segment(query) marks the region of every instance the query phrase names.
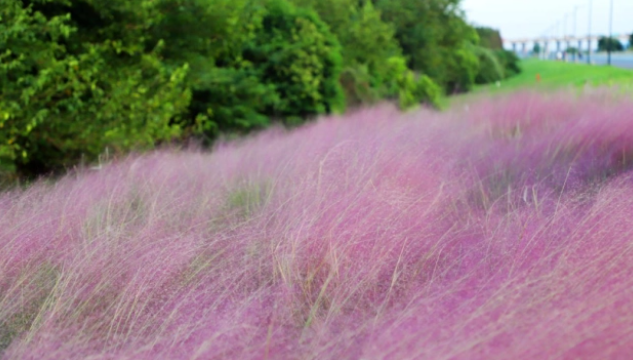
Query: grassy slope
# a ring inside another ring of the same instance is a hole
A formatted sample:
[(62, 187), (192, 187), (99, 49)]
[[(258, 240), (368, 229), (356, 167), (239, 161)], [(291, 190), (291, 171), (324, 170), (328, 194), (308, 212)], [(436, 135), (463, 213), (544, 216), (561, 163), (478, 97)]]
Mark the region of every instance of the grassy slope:
[[(531, 59), (521, 62), (522, 73), (504, 81), (498, 86), (494, 84), (485, 85), (476, 87), (475, 91), (466, 94), (443, 98), (442, 107), (446, 109), (476, 100), (492, 94), (506, 93), (526, 89), (553, 90), (572, 87), (580, 87), (587, 84), (595, 86), (616, 86), (620, 88), (633, 90), (633, 70), (624, 69), (613, 67), (558, 62), (554, 61), (544, 61)], [(541, 81), (537, 83), (537, 74), (541, 76)]]
[(213, 153), (159, 152), (106, 165), (99, 171), (84, 171), (64, 177), (52, 185), (37, 183), (26, 190), (0, 194), (0, 359), (77, 360), (89, 359), (237, 359), (321, 360), (360, 359), (530, 360), (535, 359), (629, 359), (633, 342), (633, 220), (633, 101), (604, 101), (603, 93), (578, 96), (563, 92), (554, 96), (520, 93), (439, 114), (427, 111), (400, 115), (392, 108), (365, 109), (340, 119), (323, 120), (290, 132), (270, 131), (238, 144), (226, 144)]
[[(572, 86), (581, 86), (586, 84), (597, 85), (602, 85), (633, 86), (633, 71), (619, 68), (581, 64), (567, 63), (551, 61), (527, 60), (522, 63), (523, 72), (519, 75), (502, 82), (501, 87), (490, 85), (479, 87), (477, 92), (482, 92), (490, 91), (494, 92), (501, 91), (516, 90), (521, 88), (532, 87), (558, 88)], [(539, 73), (541, 78), (540, 84), (536, 79)]]

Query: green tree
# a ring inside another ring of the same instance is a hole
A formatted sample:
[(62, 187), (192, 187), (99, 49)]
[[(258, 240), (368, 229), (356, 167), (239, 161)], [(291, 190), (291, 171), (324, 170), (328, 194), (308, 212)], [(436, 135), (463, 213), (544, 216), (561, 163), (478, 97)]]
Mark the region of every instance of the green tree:
[(395, 31), (392, 25), (383, 21), (380, 11), (369, 1), (347, 0), (294, 0), (295, 3), (315, 10), (323, 21), (328, 25), (341, 44), (342, 50), (343, 70), (340, 81), (344, 88), (347, 102), (352, 106), (375, 101), (386, 96), (396, 95), (385, 92), (390, 87), (385, 83), (392, 80), (386, 76), (389, 67), (388, 62), (391, 57), (401, 55), (401, 50), (397, 41), (394, 37)]
[(447, 93), (467, 91), (473, 86), (478, 67), (478, 60), (472, 49), (472, 44), (477, 44), (479, 40), (476, 31), (465, 22), (463, 13), (459, 7), (460, 0), (431, 0), (427, 1), (409, 0), (377, 0), (377, 8), (382, 11), (384, 20), (392, 24), (395, 28), (396, 32), (395, 36), (408, 60), (408, 64), (413, 70), (426, 74), (443, 86)]
[(623, 45), (617, 38), (601, 37), (598, 42), (598, 51), (612, 51), (616, 52), (625, 50)]
[(476, 27), (475, 30), (476, 30), (480, 40), (479, 45), (482, 47), (494, 50), (499, 50), (503, 48), (502, 38), (499, 30), (494, 29), (487, 27)]
[(475, 50), (479, 60), (479, 68), (475, 80), (477, 84), (484, 84), (493, 83), (502, 80), (504, 77), (504, 70), (497, 57), (493, 51), (489, 49), (481, 47), (476, 47)]
[(163, 21), (157, 25), (153, 37), (166, 39), (168, 49), (165, 61), (175, 66), (188, 62), (191, 68), (188, 81), (193, 91), (192, 102), (183, 126), (203, 133), (209, 141), (223, 133), (243, 133), (267, 126), (272, 118), (295, 124), (310, 116), (341, 110), (345, 106), (338, 80), (340, 69), (340, 48), (336, 39), (314, 12), (296, 7), (284, 0), (192, 0), (179, 3), (179, 11), (173, 11), (168, 4), (176, 0), (171, 0), (162, 6)]
[(494, 52), (501, 65), (504, 70), (504, 77), (507, 78), (518, 74), (522, 71), (519, 65), (520, 64), (520, 60), (515, 52), (501, 49), (503, 50), (498, 50)]
[(431, 79), (425, 75), (417, 75), (407, 67), (406, 60), (401, 57), (393, 57), (388, 60), (388, 76), (392, 81), (388, 83), (390, 87), (389, 92), (397, 95), (398, 103), (401, 109), (405, 110), (415, 106), (421, 103), (426, 103), (435, 107), (439, 106), (439, 101), (441, 93), (441, 88)]
[(244, 59), (244, 51), (255, 38), (261, 29), (265, 8), (261, 1), (243, 0), (162, 0), (158, 5), (160, 16), (150, 34), (152, 39), (164, 39), (166, 44), (163, 61), (171, 67), (177, 67), (187, 63), (190, 69), (186, 81), (192, 92), (192, 100), (186, 116), (178, 123), (186, 130), (188, 135), (202, 136), (209, 142), (222, 133), (243, 133), (267, 126), (270, 121), (263, 110), (267, 104), (276, 101), (277, 95), (272, 87), (261, 82), (261, 72), (248, 61)]
[(262, 19), (262, 26), (245, 52), (244, 59), (253, 65), (259, 72), (263, 83), (274, 88), (278, 96), (275, 102), (267, 104), (264, 112), (271, 117), (280, 117), (287, 123), (295, 123), (310, 116), (338, 111), (344, 109), (344, 99), (338, 80), (341, 64), (340, 46), (335, 36), (331, 34), (326, 24), (322, 22), (316, 13), (309, 9), (298, 8), (283, 0), (271, 0), (267, 2), (267, 10)]
[(114, 151), (152, 147), (156, 142), (169, 140), (179, 135), (181, 129), (170, 122), (186, 109), (190, 95), (183, 83), (188, 66), (166, 68), (160, 61), (163, 42), (147, 43), (144, 35), (157, 15), (151, 1), (143, 1), (133, 5), (126, 1), (110, 1), (108, 10), (96, 7), (97, 1), (83, 1), (41, 0), (28, 3), (17, 0), (5, 0), (0, 10), (0, 94), (0, 164), (26, 175), (33, 175), (73, 165), (83, 158), (89, 161), (109, 147)]

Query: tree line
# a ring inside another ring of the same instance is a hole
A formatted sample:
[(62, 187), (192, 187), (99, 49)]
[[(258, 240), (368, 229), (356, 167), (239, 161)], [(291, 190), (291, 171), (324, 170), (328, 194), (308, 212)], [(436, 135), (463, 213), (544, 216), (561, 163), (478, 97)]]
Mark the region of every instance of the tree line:
[[(611, 51), (617, 52), (624, 51), (625, 47), (619, 39), (614, 37), (600, 37), (598, 41), (598, 51), (602, 52)], [(633, 44), (633, 33), (630, 37), (629, 44)]]
[(458, 0), (107, 0), (3, 0), (0, 11), (0, 173), (33, 176), (60, 170), (95, 159), (106, 149), (118, 153), (196, 137), (208, 145), (220, 136), (235, 136), (263, 128), (276, 121), (292, 127), (314, 117), (385, 100), (396, 101), (403, 110), (424, 103), (437, 107), (440, 96), (469, 91), (476, 84), (498, 81), (519, 71), (516, 57), (489, 41), (490, 32), (473, 28), (466, 21)]

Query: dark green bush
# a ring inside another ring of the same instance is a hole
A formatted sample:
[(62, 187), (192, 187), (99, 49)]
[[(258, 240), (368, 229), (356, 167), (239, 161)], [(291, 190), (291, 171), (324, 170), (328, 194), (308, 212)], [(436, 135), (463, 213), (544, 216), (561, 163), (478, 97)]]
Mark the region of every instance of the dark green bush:
[(244, 59), (252, 64), (260, 76), (263, 83), (273, 88), (278, 96), (275, 102), (268, 103), (264, 110), (266, 115), (273, 117), (280, 117), (287, 122), (297, 119), (304, 119), (310, 116), (338, 111), (344, 109), (344, 100), (342, 91), (338, 82), (341, 69), (340, 47), (336, 38), (313, 11), (296, 7), (284, 0), (271, 0), (267, 2), (266, 12), (262, 19), (262, 25), (250, 45), (245, 50)]
[(391, 80), (388, 82), (389, 88), (388, 92), (397, 98), (400, 108), (404, 110), (411, 108), (422, 103), (438, 106), (442, 90), (431, 78), (425, 75), (417, 75), (407, 67), (406, 60), (402, 57), (393, 57), (388, 60), (389, 69), (388, 74)]
[(470, 91), (473, 87), (475, 83), (475, 79), (479, 68), (479, 62), (477, 57), (469, 43), (464, 46), (455, 49), (451, 48), (442, 50), (445, 54), (445, 72), (444, 79), (446, 86), (446, 90), (448, 94), (464, 93)]
[(520, 64), (520, 60), (516, 54), (512, 51), (504, 50), (496, 50), (495, 54), (498, 59), (504, 70), (504, 77), (507, 78), (520, 74), (522, 70), (519, 65)]
[(341, 68), (340, 48), (336, 38), (313, 11), (296, 8), (284, 0), (257, 1), (245, 0), (165, 0), (159, 1), (35, 0), (28, 3), (18, 0), (7, 0), (0, 9), (0, 91), (0, 173), (17, 171), (25, 175), (34, 175), (72, 166), (82, 160), (92, 161), (107, 148), (112, 152), (149, 148), (157, 143), (188, 135), (205, 134), (210, 141), (221, 133), (241, 133), (266, 126), (272, 118), (278, 118), (289, 124), (295, 124), (310, 116), (344, 109), (344, 99), (338, 82)]
[[(342, 110), (344, 106), (344, 97), (338, 81), (341, 65), (340, 48), (336, 39), (314, 12), (296, 7), (284, 0), (257, 1), (237, 0), (194, 0), (186, 3), (181, 11), (173, 14), (165, 9), (165, 18), (157, 27), (156, 36), (162, 38), (173, 44), (166, 61), (176, 66), (185, 62), (192, 64), (188, 83), (193, 91), (192, 101), (184, 127), (196, 130), (191, 133), (203, 133), (209, 141), (223, 133), (233, 133), (240, 134), (267, 126), (272, 118), (281, 120), (287, 124), (295, 124), (315, 115)], [(180, 24), (184, 27), (174, 33), (172, 24)]]
[[(5, 0), (0, 10), (0, 130), (0, 162), (3, 168), (33, 175), (74, 165), (82, 159), (89, 161), (96, 158), (107, 146), (113, 151), (151, 147), (158, 141), (168, 140), (179, 135), (180, 128), (169, 122), (183, 112), (189, 102), (189, 93), (184, 85), (187, 65), (168, 68), (160, 61), (162, 42), (146, 43), (143, 35), (156, 15), (149, 0), (144, 8), (124, 1), (109, 1), (109, 11), (96, 7), (97, 1), (79, 1), (73, 2), (50, 0), (32, 1), (30, 6), (19, 0)], [(92, 18), (87, 20), (71, 14), (79, 7)]]
[(368, 104), (373, 104), (382, 98), (381, 93), (374, 87), (373, 80), (366, 66), (358, 66), (356, 67), (346, 67), (342, 72), (339, 80), (345, 95), (346, 103), (349, 108), (352, 108)]
[(261, 71), (244, 59), (245, 48), (252, 42), (260, 29), (265, 7), (261, 3), (248, 0), (192, 0), (186, 1), (164, 0), (159, 3), (160, 16), (152, 27), (150, 35), (152, 39), (164, 39), (166, 44), (163, 61), (173, 68), (187, 63), (190, 69), (186, 81), (192, 92), (192, 99), (185, 116), (177, 123), (185, 129), (188, 136), (203, 136), (207, 144), (222, 133), (234, 133), (239, 134), (267, 126), (269, 121), (263, 110), (267, 104), (276, 101), (277, 95), (272, 87), (261, 82)]
[(437, 84), (429, 77), (425, 75), (419, 75), (417, 79), (415, 88), (414, 93), (415, 98), (420, 102), (431, 106), (437, 108), (440, 106), (440, 102), (442, 95), (442, 91), (441, 87)]
[(615, 52), (624, 51), (624, 46), (620, 41), (618, 38), (602, 37), (598, 40), (598, 51), (605, 51), (603, 52), (610, 51)]
[(346, 0), (292, 0), (298, 5), (315, 10), (340, 42), (343, 65), (343, 70), (340, 80), (345, 92), (347, 104), (353, 106), (372, 103), (386, 96), (386, 86), (388, 66), (387, 62), (391, 57), (402, 55), (398, 42), (394, 39), (395, 31), (392, 25), (382, 21), (382, 15), (370, 1)]
[(385, 99), (397, 100), (403, 109), (422, 103), (437, 104), (440, 94), (466, 91), (472, 88), (480, 63), (471, 46), (477, 42), (476, 32), (465, 22), (457, 0), (377, 0), (61, 0), (4, 0), (0, 9), (0, 177), (13, 178), (14, 173), (31, 176), (72, 167), (82, 161), (91, 162), (106, 150), (123, 153), (132, 149), (148, 149), (158, 144), (192, 136), (204, 138), (209, 143), (221, 135), (237, 135), (268, 126), (273, 119), (288, 125), (296, 125), (316, 115), (342, 111), (346, 105), (357, 106)]
[(474, 28), (467, 24), (459, 7), (460, 0), (376, 0), (376, 7), (382, 12), (384, 20), (395, 28), (395, 36), (408, 62), (408, 66), (413, 70), (427, 75), (444, 88), (446, 94), (450, 94), (468, 91), (472, 88), (478, 68), (477, 58), (472, 49), (472, 45), (478, 43), (478, 37)]
[(479, 69), (476, 76), (475, 81), (478, 84), (487, 84), (496, 82), (502, 80), (504, 77), (504, 70), (497, 57), (493, 51), (482, 47), (475, 47), (475, 53), (477, 54), (479, 61)]
[(503, 49), (503, 43), (500, 32), (499, 30), (494, 29), (487, 27), (476, 27), (475, 29), (480, 39), (479, 44), (482, 47), (493, 50), (499, 50)]

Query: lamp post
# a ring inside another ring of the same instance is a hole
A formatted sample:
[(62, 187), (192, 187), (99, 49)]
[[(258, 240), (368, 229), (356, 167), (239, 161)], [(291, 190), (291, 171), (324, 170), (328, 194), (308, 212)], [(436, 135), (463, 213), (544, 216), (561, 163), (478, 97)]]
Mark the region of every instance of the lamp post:
[(588, 17), (589, 18), (588, 23), (588, 46), (587, 59), (587, 63), (590, 64), (591, 62), (591, 53), (592, 49), (591, 48), (592, 44), (591, 37), (592, 15), (592, 0), (589, 0)]
[(569, 48), (569, 41), (567, 25), (567, 20), (571, 13), (566, 13), (564, 19), (563, 42), (564, 42), (565, 49), (563, 53), (563, 58), (564, 62), (568, 62)]
[(613, 26), (613, 0), (611, 0), (610, 3), (610, 13), (609, 34), (609, 38), (607, 44), (608, 60), (608, 64), (610, 67), (611, 63), (611, 48), (613, 37), (612, 24)]
[[(572, 37), (573, 35), (574, 39), (577, 39), (577, 16), (578, 10), (582, 7), (579, 5), (574, 7), (574, 15), (573, 32)], [(580, 51), (580, 47), (579, 47), (573, 56), (573, 60), (575, 63), (577, 55)]]

